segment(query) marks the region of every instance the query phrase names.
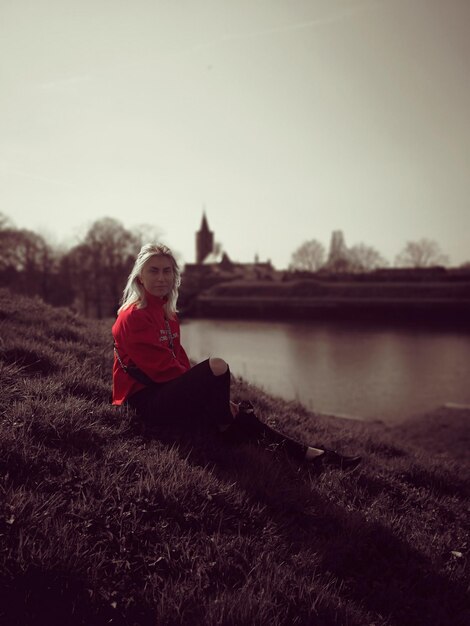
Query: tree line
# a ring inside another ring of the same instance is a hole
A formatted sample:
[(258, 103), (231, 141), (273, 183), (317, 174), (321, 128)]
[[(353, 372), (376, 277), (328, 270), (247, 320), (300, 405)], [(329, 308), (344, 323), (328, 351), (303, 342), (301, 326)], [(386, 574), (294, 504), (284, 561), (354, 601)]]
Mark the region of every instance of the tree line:
[[(88, 316), (102, 318), (112, 315), (116, 310), (123, 288), (136, 256), (143, 244), (150, 240), (158, 240), (162, 234), (154, 226), (142, 225), (127, 230), (118, 220), (108, 217), (97, 220), (89, 227), (82, 240), (69, 249), (52, 245), (41, 235), (30, 230), (17, 228), (7, 216), (0, 212), (0, 285), (21, 293), (39, 296), (48, 303), (58, 306), (71, 306)], [(362, 243), (347, 249), (341, 231), (335, 231), (328, 256), (323, 245), (315, 239), (305, 242), (293, 253), (289, 269), (309, 272), (324, 269), (333, 272), (359, 273), (386, 267), (389, 263), (373, 248)], [(414, 242), (408, 242), (396, 259), (396, 266), (417, 268), (448, 265), (448, 258), (442, 254), (437, 243), (426, 239)]]
[[(337, 231), (333, 236), (328, 256), (324, 245), (320, 241), (313, 239), (305, 242), (297, 248), (292, 255), (289, 269), (294, 270), (315, 272), (323, 269), (333, 272), (358, 273), (389, 267), (388, 261), (373, 247), (362, 243), (357, 244), (349, 248), (346, 247), (341, 231)], [(429, 239), (423, 238), (416, 241), (409, 241), (396, 256), (394, 266), (412, 268), (444, 267), (449, 265), (449, 257), (442, 252), (438, 243)], [(465, 263), (461, 267), (469, 267), (470, 263)]]
[(142, 245), (156, 232), (153, 227), (144, 225), (128, 230), (117, 219), (105, 218), (95, 221), (89, 228), (82, 241), (67, 250), (49, 244), (44, 237), (30, 230), (16, 228), (9, 218), (0, 213), (0, 285), (17, 292), (39, 296), (47, 302), (57, 306), (71, 306), (89, 316), (103, 318), (113, 313), (121, 296), (123, 288), (136, 256)]

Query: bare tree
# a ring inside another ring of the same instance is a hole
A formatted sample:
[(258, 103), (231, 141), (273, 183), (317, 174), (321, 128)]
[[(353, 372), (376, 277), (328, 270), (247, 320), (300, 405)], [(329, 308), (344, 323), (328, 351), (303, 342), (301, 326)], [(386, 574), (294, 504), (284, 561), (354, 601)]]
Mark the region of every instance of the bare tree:
[(42, 237), (31, 231), (24, 229), (19, 230), (17, 229), (9, 228), (4, 230), (0, 231), (0, 266), (4, 269), (8, 267), (13, 268), (19, 272), (33, 272), (40, 267), (42, 258), (46, 251), (47, 245)]
[(68, 274), (70, 281), (75, 285), (76, 304), (88, 315), (95, 315), (100, 318), (112, 314), (118, 302), (133, 262), (141, 246), (141, 241), (139, 237), (126, 230), (120, 222), (111, 218), (104, 218), (92, 224), (87, 233), (82, 243), (74, 247), (67, 255), (62, 264), (62, 270)]
[(0, 231), (1, 231), (14, 228), (13, 222), (11, 220), (7, 215), (2, 212), (0, 212)]
[(2, 283), (17, 291), (34, 295), (38, 294), (47, 300), (53, 268), (54, 253), (43, 237), (31, 231), (24, 229), (6, 228), (0, 230), (0, 271)]
[(409, 241), (401, 252), (397, 255), (394, 265), (404, 267), (423, 268), (427, 267), (448, 265), (449, 261), (448, 256), (442, 253), (439, 244), (435, 241), (424, 238), (418, 241)]
[(292, 270), (315, 271), (321, 267), (325, 259), (325, 249), (322, 243), (317, 240), (313, 239), (312, 240), (304, 242), (292, 255), (289, 268)]
[(113, 313), (119, 301), (126, 279), (141, 245), (148, 240), (158, 240), (161, 231), (156, 227), (143, 225), (129, 232), (116, 219), (104, 218), (92, 224), (81, 242), (68, 251), (60, 250), (52, 246), (40, 235), (25, 229), (16, 229), (6, 215), (0, 213), (0, 285), (8, 286), (13, 290), (33, 295), (37, 294), (53, 304), (66, 305), (74, 303), (86, 314), (102, 317)]
[(351, 266), (351, 270), (355, 272), (364, 272), (371, 271), (378, 268), (386, 267), (388, 263), (384, 257), (374, 248), (363, 243), (360, 243), (353, 246), (348, 250), (349, 256), (349, 261)]
[(144, 223), (136, 225), (130, 230), (131, 234), (137, 241), (141, 247), (148, 243), (157, 243), (161, 241), (163, 235), (163, 231), (157, 226), (153, 224)]

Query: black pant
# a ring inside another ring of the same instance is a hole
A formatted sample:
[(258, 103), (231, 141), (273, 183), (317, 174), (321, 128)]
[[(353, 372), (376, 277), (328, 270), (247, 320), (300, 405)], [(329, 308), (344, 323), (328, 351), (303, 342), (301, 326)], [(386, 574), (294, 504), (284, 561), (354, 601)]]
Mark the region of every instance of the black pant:
[(207, 359), (192, 368), (177, 378), (164, 383), (157, 383), (134, 394), (128, 398), (128, 403), (148, 422), (157, 425), (198, 422), (202, 420), (214, 425), (222, 425), (231, 423), (233, 418), (230, 408), (230, 373), (229, 369), (223, 375), (217, 376), (213, 373)]
[(230, 407), (230, 370), (219, 376), (214, 375), (207, 359), (192, 368), (179, 377), (168, 382), (147, 387), (129, 397), (128, 402), (147, 423), (157, 426), (178, 425), (192, 426), (205, 422), (212, 426), (231, 425), (227, 431), (226, 440), (235, 442), (250, 441), (277, 447), (284, 450), (292, 457), (302, 461), (307, 447), (281, 434), (251, 415), (241, 414), (234, 420)]
[(290, 456), (299, 461), (304, 461), (307, 446), (298, 442), (275, 430), (251, 414), (241, 412), (235, 419), (226, 433), (224, 433), (229, 441), (237, 442), (252, 441), (270, 448), (275, 451), (280, 450), (284, 451)]

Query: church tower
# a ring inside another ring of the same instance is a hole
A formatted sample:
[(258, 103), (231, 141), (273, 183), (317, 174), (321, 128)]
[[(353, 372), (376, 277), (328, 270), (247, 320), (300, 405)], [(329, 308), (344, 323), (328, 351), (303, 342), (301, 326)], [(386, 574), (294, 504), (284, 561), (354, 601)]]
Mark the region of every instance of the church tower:
[(200, 229), (196, 234), (196, 263), (198, 264), (202, 263), (207, 256), (213, 252), (214, 244), (214, 233), (209, 230), (207, 219), (206, 215), (204, 210), (201, 226)]
[(350, 263), (350, 255), (344, 239), (343, 231), (338, 230), (333, 232), (332, 235), (327, 263), (324, 267), (329, 270), (342, 272), (347, 271)]

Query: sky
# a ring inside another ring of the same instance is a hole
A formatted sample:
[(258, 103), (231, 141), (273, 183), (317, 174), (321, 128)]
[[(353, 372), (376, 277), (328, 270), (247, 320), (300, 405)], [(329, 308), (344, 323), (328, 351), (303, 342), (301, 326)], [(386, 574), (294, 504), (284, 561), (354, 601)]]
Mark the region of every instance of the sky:
[(188, 263), (195, 260), (195, 234), (205, 210), (217, 242), (235, 261), (271, 260), (278, 269), (286, 268), (294, 251), (306, 240), (317, 239), (328, 249), (332, 231), (342, 230), (348, 247), (362, 242), (375, 248), (391, 263), (409, 240), (435, 239), (454, 266), (470, 260), (470, 2), (464, 0), (51, 0), (0, 0), (0, 210), (20, 228), (28, 228), (46, 236), (53, 243), (73, 246), (96, 220), (112, 216), (128, 228), (145, 224)]

